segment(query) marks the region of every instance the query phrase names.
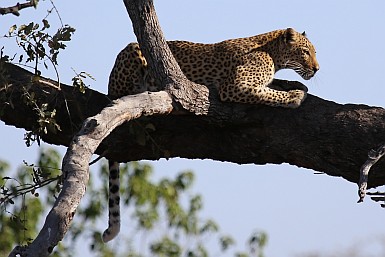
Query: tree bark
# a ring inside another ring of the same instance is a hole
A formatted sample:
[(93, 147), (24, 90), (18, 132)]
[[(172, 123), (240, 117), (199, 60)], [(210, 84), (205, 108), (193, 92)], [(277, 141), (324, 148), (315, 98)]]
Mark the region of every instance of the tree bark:
[[(340, 176), (352, 182), (358, 183), (360, 166), (365, 162), (369, 150), (381, 144), (385, 136), (385, 109), (360, 105), (343, 105), (321, 99), (310, 95), (299, 109), (272, 108), (267, 106), (227, 103), (221, 102), (215, 89), (202, 86), (188, 81), (180, 70), (163, 38), (150, 0), (125, 0), (126, 7), (133, 22), (135, 31), (144, 54), (155, 77), (160, 79), (165, 91), (128, 96), (116, 101), (110, 107), (108, 97), (93, 90), (87, 90), (84, 95), (70, 87), (45, 78), (37, 78), (25, 70), (10, 64), (4, 64), (0, 75), (7, 73), (7, 78), (0, 81), (0, 117), (6, 124), (33, 130), (38, 127), (36, 111), (27, 104), (24, 96), (26, 91), (36, 94), (36, 105), (48, 103), (49, 108), (57, 110), (56, 120), (62, 131), (49, 131), (41, 137), (48, 143), (69, 146), (67, 153), (63, 160), (64, 186), (39, 235), (32, 244), (24, 248), (16, 248), (9, 256), (48, 256), (67, 231), (76, 209), (85, 191), (85, 186), (88, 180), (88, 163), (93, 152), (118, 162), (147, 159), (154, 160), (173, 157), (209, 159), (232, 162), (241, 164), (248, 163), (262, 164), (271, 163), (286, 163), (322, 172), (334, 176)], [(380, 171), (385, 168), (385, 162), (380, 160), (372, 169), (368, 181), (369, 187), (385, 185), (385, 174)], [(286, 83), (295, 84), (300, 82), (274, 81), (276, 87), (285, 87)], [(122, 122), (138, 119), (134, 122), (127, 122), (115, 130)]]
[[(100, 144), (95, 153), (122, 162), (145, 159), (150, 160), (178, 157), (193, 159), (209, 159), (244, 164), (249, 163), (262, 164), (273, 163), (277, 164), (286, 163), (310, 169), (334, 176), (339, 176), (357, 184), (359, 180), (359, 169), (366, 160), (368, 151), (380, 145), (385, 139), (385, 109), (378, 107), (349, 104), (342, 105), (309, 95), (301, 107), (293, 110), (259, 105), (247, 105), (221, 102), (217, 97), (210, 98), (210, 110), (208, 114), (199, 116), (187, 113), (139, 119), (139, 122), (124, 124), (117, 129)], [(7, 99), (0, 102), (1, 120), (10, 125), (31, 130), (37, 127), (37, 114), (22, 100), (24, 92), (22, 88), (26, 86), (30, 93), (34, 92), (38, 99), (38, 104), (49, 103), (49, 107), (57, 109), (57, 121), (62, 130), (55, 133), (42, 134), (42, 139), (51, 144), (69, 146), (72, 138), (79, 129), (86, 118), (97, 114), (111, 102), (107, 96), (89, 89), (83, 94), (72, 87), (62, 84), (59, 91), (56, 82), (42, 78), (40, 82), (31, 83), (32, 74), (14, 65), (7, 64), (6, 69), (9, 75), (9, 83), (6, 88), (4, 83), (0, 85), (0, 99)], [(372, 168), (368, 183), (369, 187), (385, 185), (385, 162), (381, 160)], [(147, 128), (144, 137), (133, 132), (132, 127)], [(68, 114), (64, 98), (68, 104)], [(57, 86), (49, 86), (50, 83)]]
[(202, 114), (207, 114), (210, 104), (208, 100), (209, 95), (209, 91), (206, 86), (200, 85), (188, 80), (181, 70), (166, 42), (159, 24), (155, 9), (151, 0), (123, 0), (133, 25), (135, 34), (142, 51), (148, 63), (152, 77), (158, 79), (158, 84), (163, 85), (166, 90), (173, 96), (175, 101), (181, 105), (184, 109), (199, 115)]

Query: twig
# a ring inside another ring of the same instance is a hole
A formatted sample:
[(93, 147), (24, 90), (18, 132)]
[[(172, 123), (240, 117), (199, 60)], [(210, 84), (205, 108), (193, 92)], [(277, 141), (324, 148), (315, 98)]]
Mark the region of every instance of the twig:
[(15, 6), (9, 7), (3, 7), (5, 8), (0, 7), (0, 14), (3, 15), (11, 13), (17, 16), (21, 15), (20, 14), (19, 11), (25, 8), (33, 7), (36, 8), (38, 1), (39, 0), (30, 0), (29, 2), (20, 4), (21, 3), (17, 3)]
[(51, 183), (60, 179), (61, 179), (62, 176), (60, 175), (53, 178), (51, 178), (41, 181), (40, 184), (25, 184), (18, 186), (16, 186), (16, 193), (10, 192), (12, 193), (5, 193), (1, 192), (4, 197), (1, 197), (0, 200), (0, 205), (4, 204), (15, 198), (16, 198), (21, 195), (24, 195), (28, 193), (36, 190), (50, 184)]
[(108, 152), (109, 151), (105, 151), (94, 160), (89, 163), (89, 167), (90, 166), (94, 164), (97, 162), (101, 159), (105, 157)]
[(379, 205), (383, 208), (385, 208), (385, 192), (381, 192), (377, 191), (378, 192), (366, 192), (368, 193), (366, 194), (371, 196), (371, 200), (375, 201), (376, 202), (384, 202)]
[(58, 17), (61, 24), (62, 29), (64, 27), (62, 19), (59, 12), (54, 3), (53, 0), (50, 0), (51, 4), (52, 4), (53, 8), (57, 14)]
[(360, 178), (358, 186), (359, 188), (358, 192), (359, 198), (358, 203), (363, 202), (364, 197), (365, 198), (367, 186), (368, 177), (371, 167), (376, 163), (384, 156), (385, 152), (385, 144), (383, 144), (375, 150), (373, 149), (368, 152), (368, 158), (366, 162), (362, 166), (360, 170)]

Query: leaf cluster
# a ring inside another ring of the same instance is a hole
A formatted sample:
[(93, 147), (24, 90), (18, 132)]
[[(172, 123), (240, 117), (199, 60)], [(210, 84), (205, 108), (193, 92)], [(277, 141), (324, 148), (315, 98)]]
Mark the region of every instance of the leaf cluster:
[(42, 62), (45, 68), (48, 68), (47, 61), (48, 59), (54, 67), (58, 64), (58, 55), (60, 51), (66, 48), (66, 42), (70, 41), (72, 35), (75, 31), (75, 29), (68, 25), (61, 26), (53, 35), (47, 30), (51, 27), (47, 19), (42, 19), (41, 24), (32, 22), (18, 26), (16, 24), (10, 27), (8, 34), (3, 37), (9, 38), (15, 38), (18, 46), (19, 46), (23, 49), (24, 53), (19, 55), (19, 63), (22, 63), (26, 55), (25, 63), (34, 63), (35, 74), (39, 76), (41, 73), (38, 67), (39, 62)]
[[(2, 181), (0, 184), (0, 204), (5, 210), (8, 205), (15, 205), (14, 199), (18, 199), (20, 196), (24, 197), (28, 194), (32, 195), (35, 197), (39, 197), (38, 189), (43, 188), (49, 192), (49, 195), (53, 196), (60, 191), (61, 185), (61, 171), (58, 164), (60, 163), (60, 157), (57, 152), (51, 149), (41, 151), (38, 163), (38, 165), (30, 164), (24, 162), (24, 165), (17, 172), (16, 177), (4, 176), (5, 172), (8, 168), (8, 164), (4, 162), (0, 162), (0, 174)], [(55, 186), (51, 186), (53, 182), (57, 182)]]
[(92, 75), (88, 73), (83, 71), (79, 73), (78, 73), (73, 69), (76, 75), (72, 78), (72, 83), (73, 87), (78, 89), (79, 91), (80, 92), (84, 94), (87, 88), (89, 88), (90, 87), (86, 85), (84, 81), (85, 79), (89, 78), (95, 81), (95, 79)]
[[(54, 196), (60, 189), (60, 172), (58, 164), (60, 156), (55, 151), (49, 150), (45, 150), (40, 153), (38, 166), (25, 164), (17, 170), (16, 174), (7, 177), (9, 166), (6, 162), (0, 160), (0, 235), (0, 256), (7, 256), (14, 244), (28, 244), (37, 234), (40, 217), (42, 216), (45, 202), (52, 204), (54, 200)], [(43, 192), (40, 195), (39, 191)]]
[[(221, 256), (235, 245), (234, 239), (228, 235), (222, 235), (217, 224), (214, 220), (202, 218), (203, 202), (201, 195), (192, 193), (194, 174), (190, 171), (181, 172), (174, 178), (162, 178), (154, 181), (152, 167), (145, 163), (133, 162), (122, 166), (121, 171), (122, 186), (121, 191), (123, 206), (121, 214), (131, 216), (129, 224), (121, 224), (127, 233), (114, 241), (126, 241), (128, 244), (118, 244), (113, 247), (102, 243), (100, 233), (103, 229), (98, 226), (101, 217), (107, 220), (107, 186), (108, 170), (107, 165), (103, 165), (96, 176), (91, 172), (86, 196), (79, 208), (69, 232), (69, 236), (54, 249), (53, 256), (76, 256), (76, 242), (81, 241), (89, 242), (90, 251), (97, 256), (143, 257), (148, 256), (177, 256), (196, 257), (213, 256), (213, 248), (208, 246), (209, 239), (216, 239), (216, 256)], [(24, 164), (14, 176), (6, 176), (6, 172), (9, 168), (8, 164), (0, 161), (0, 192), (1, 196), (0, 233), (8, 236), (0, 238), (0, 254), (9, 252), (15, 244), (28, 244), (37, 234), (37, 226), (45, 205), (51, 206), (61, 188), (61, 176), (60, 165), (61, 157), (55, 150), (42, 148), (37, 165)], [(234, 256), (255, 256), (245, 253), (239, 253)], [(102, 178), (102, 184), (95, 177)], [(255, 243), (257, 239), (249, 240)]]
[(27, 146), (33, 145), (31, 144), (36, 141), (40, 146), (40, 137), (43, 133), (46, 134), (49, 132), (52, 133), (56, 133), (61, 130), (60, 126), (56, 120), (56, 109), (49, 108), (48, 103), (44, 103), (40, 104), (34, 92), (30, 93), (24, 86), (23, 100), (26, 105), (31, 106), (32, 110), (34, 110), (37, 116), (37, 122), (38, 126), (32, 131), (27, 132), (24, 137)]

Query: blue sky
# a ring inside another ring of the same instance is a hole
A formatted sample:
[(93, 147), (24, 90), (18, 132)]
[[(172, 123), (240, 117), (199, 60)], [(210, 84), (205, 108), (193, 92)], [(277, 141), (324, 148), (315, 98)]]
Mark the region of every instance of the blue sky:
[[(195, 190), (203, 194), (205, 207), (203, 215), (218, 221), (223, 231), (233, 234), (238, 243), (238, 248), (244, 248), (243, 243), (256, 228), (266, 231), (270, 237), (266, 253), (267, 257), (296, 256), (305, 252), (332, 252), (342, 250), (360, 241), (374, 257), (380, 248), (369, 241), (385, 237), (383, 222), (385, 211), (367, 199), (363, 204), (357, 205), (357, 186), (342, 179), (323, 175), (314, 175), (312, 171), (288, 165), (239, 165), (209, 161), (176, 159), (168, 161), (153, 162), (157, 176), (171, 176), (184, 168), (195, 170), (197, 178)], [(212, 0), (176, 1), (156, 1), (156, 7), (162, 28), (167, 39), (172, 40), (177, 39), (208, 43), (218, 42), (227, 39), (254, 35), (277, 29), (290, 27), (306, 32), (316, 48), (321, 69), (314, 79), (305, 82), (292, 71), (277, 72), (277, 77), (302, 81), (308, 86), (310, 94), (339, 103), (360, 103), (384, 107), (383, 64), (385, 57), (385, 2), (381, 0), (366, 1), (348, 0), (307, 1), (303, 0), (248, 1)], [(118, 52), (128, 43), (136, 40), (122, 1), (79, 1), (75, 2), (57, 1), (57, 5), (64, 23), (74, 26), (77, 30), (66, 51), (61, 54), (59, 61), (59, 71), (63, 82), (69, 84), (73, 74), (71, 67), (78, 71), (87, 71), (97, 79), (91, 85), (93, 89), (106, 93), (108, 76)], [(25, 160), (33, 163), (37, 155), (37, 147), (26, 148), (22, 139), (24, 131), (0, 124), (0, 159), (10, 160), (14, 168)], [(41, 2), (40, 10), (24, 10), (19, 18), (10, 16), (1, 17), (1, 33), (5, 33), (8, 27), (16, 23), (28, 21), (33, 17), (43, 18), (48, 2)], [(11, 45), (6, 40), (2, 39), (0, 45)], [(46, 72), (45, 76), (53, 76), (53, 72)], [(130, 226), (127, 219), (122, 226)]]

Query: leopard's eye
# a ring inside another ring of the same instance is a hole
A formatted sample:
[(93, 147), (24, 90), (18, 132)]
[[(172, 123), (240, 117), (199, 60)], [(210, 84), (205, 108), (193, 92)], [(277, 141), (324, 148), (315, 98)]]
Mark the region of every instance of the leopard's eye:
[(309, 49), (303, 49), (304, 54), (310, 56), (310, 52)]

